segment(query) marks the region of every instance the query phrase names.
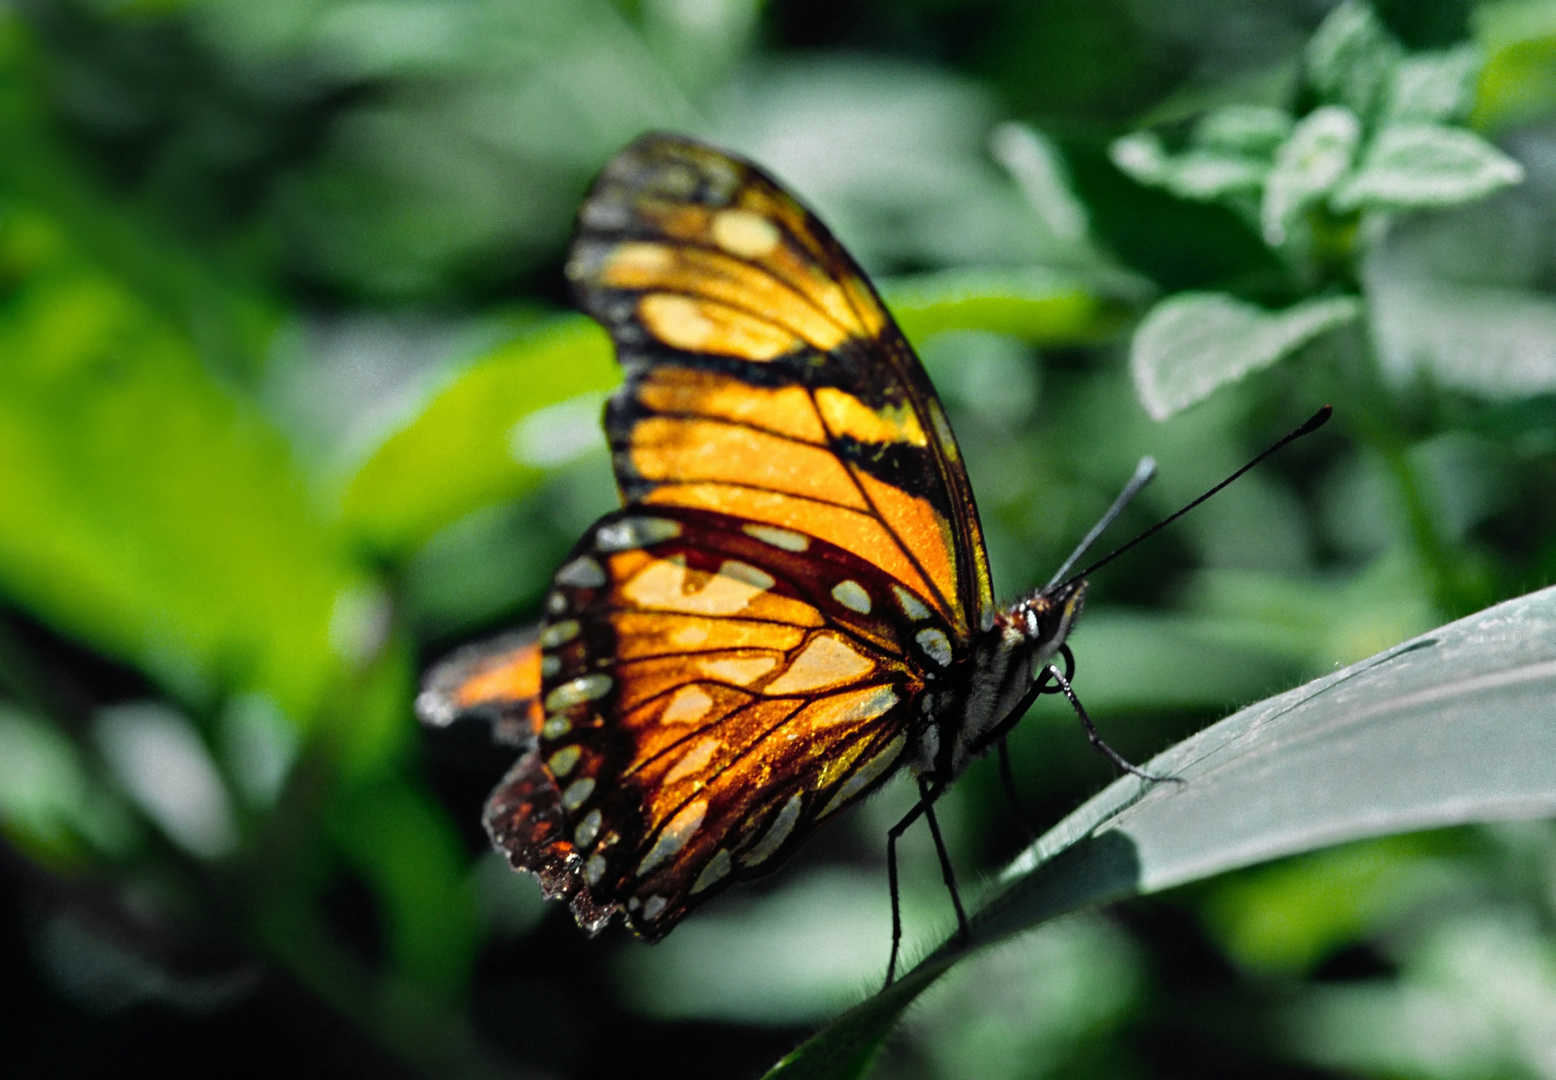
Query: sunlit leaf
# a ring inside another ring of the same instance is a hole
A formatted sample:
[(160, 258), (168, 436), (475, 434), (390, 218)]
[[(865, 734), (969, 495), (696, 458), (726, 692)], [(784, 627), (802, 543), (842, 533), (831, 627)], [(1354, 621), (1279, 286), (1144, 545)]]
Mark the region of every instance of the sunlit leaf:
[(907, 337), (916, 343), (936, 333), (959, 330), (978, 330), (1007, 334), (1034, 345), (1080, 344), (1101, 340), (1117, 332), (1127, 315), (1130, 301), (1137, 302), (1145, 287), (1138, 279), (1122, 274), (1100, 285), (1037, 270), (955, 270), (893, 280), (882, 285), (885, 300)]
[(1205, 398), (1218, 387), (1278, 361), (1324, 333), (1354, 320), (1361, 313), (1361, 302), (1351, 296), (1306, 300), (1283, 311), (1273, 313), (1221, 293), (1179, 293), (1156, 304), (1137, 328), (1130, 349), (1130, 367), (1141, 403), (1159, 421)]
[(445, 525), (480, 507), (525, 494), (543, 479), (545, 470), (604, 443), (598, 423), (604, 393), (620, 380), (608, 338), (595, 324), (580, 316), (566, 316), (523, 335), (476, 361), (436, 392), (424, 408), (381, 442), (347, 481), (340, 501), (346, 524), (380, 553), (405, 556)]
[[(0, 585), (10, 600), (62, 632), (149, 672), (176, 696), (198, 704), (230, 689), (260, 690), (299, 723), (313, 717), (333, 683), (375, 642), (355, 635), (341, 615), (343, 599), (373, 587), (309, 497), (284, 441), (253, 406), (213, 379), (181, 332), (93, 262), (79, 255), (45, 218), (32, 217), (36, 233), (49, 240), (0, 254), (24, 273), (0, 317), (0, 492)], [(27, 243), (28, 228), (0, 233), (0, 242)]]
[[(1545, 817), (1556, 814), (1556, 726), (1548, 722), (1556, 703), (1556, 589), (1547, 589), (1470, 616), (1341, 671), (1249, 707), (1161, 754), (1147, 767), (1177, 780), (1149, 785), (1133, 777), (1122, 778), (1058, 825), (1009, 867), (972, 917), (972, 944), (985, 947), (1076, 908), (1167, 889), (1226, 871), (1358, 839), (1469, 822)], [(872, 1056), (905, 1008), (966, 952), (948, 941), (898, 983), (850, 1011), (781, 1062), (769, 1076), (786, 1078), (852, 1078), (865, 1074)]]
[(1515, 0), (1478, 5), (1471, 16), (1476, 39), (1486, 57), (1478, 82), (1470, 121), (1480, 129), (1502, 129), (1549, 115), (1556, 107), (1556, 4), (1548, 0)]

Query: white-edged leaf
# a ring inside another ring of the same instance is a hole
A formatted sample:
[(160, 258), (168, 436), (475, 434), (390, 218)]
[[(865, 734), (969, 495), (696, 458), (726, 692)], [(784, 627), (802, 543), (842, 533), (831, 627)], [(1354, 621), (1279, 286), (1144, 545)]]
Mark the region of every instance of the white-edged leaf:
[(1235, 104), (1220, 107), (1207, 112), (1195, 123), (1190, 140), (1194, 147), (1233, 155), (1270, 161), (1278, 147), (1290, 136), (1295, 125), (1295, 119), (1284, 110), (1268, 106)]
[(1311, 113), (1298, 122), (1291, 135), (1277, 150), (1275, 164), (1268, 177), (1261, 209), (1262, 232), (1267, 243), (1276, 246), (1284, 243), (1297, 216), (1327, 195), (1350, 170), (1362, 132), (1361, 122), (1354, 112), (1341, 106), (1326, 106)]
[(1407, 122), (1444, 123), (1462, 120), (1474, 105), (1476, 82), (1484, 61), (1483, 53), (1473, 45), (1464, 45), (1454, 49), (1410, 55), (1398, 64), (1385, 94), (1381, 118), (1383, 126)]
[[(1012, 864), (970, 920), (973, 948), (988, 946), (1081, 907), (1151, 893), (1258, 863), (1368, 837), (1468, 823), (1556, 816), (1556, 587), (1491, 608), (1236, 713), (1158, 756), (1146, 768), (1177, 780), (1150, 785), (1126, 776), (1083, 805)], [(968, 952), (949, 942), (888, 990), (861, 1003), (782, 1061), (768, 1076), (783, 1080), (859, 1078), (907, 1005)]]
[(1153, 132), (1141, 131), (1116, 139), (1109, 147), (1109, 159), (1121, 171), (1141, 184), (1163, 187), (1170, 168), (1170, 158), (1160, 138)]
[(1423, 371), (1438, 386), (1461, 390), (1495, 400), (1511, 400), (1556, 392), (1556, 298), (1530, 290), (1488, 285), (1469, 285), (1425, 278), (1395, 278), (1384, 268), (1365, 275), (1371, 331), (1384, 370), (1400, 381)]
[(1130, 366), (1139, 399), (1153, 419), (1162, 420), (1207, 397), (1218, 387), (1276, 362), (1325, 332), (1356, 319), (1362, 303), (1352, 296), (1308, 300), (1280, 312), (1271, 312), (1225, 294), (1185, 292), (1168, 297), (1151, 309), (1135, 332), (1130, 349)]
[(1151, 132), (1138, 132), (1116, 140), (1110, 148), (1110, 157), (1118, 168), (1140, 183), (1164, 188), (1183, 198), (1209, 202), (1229, 194), (1259, 191), (1271, 167), (1267, 159), (1216, 147), (1194, 148), (1178, 155), (1169, 155), (1158, 136)]
[(1371, 115), (1396, 66), (1404, 54), (1402, 48), (1377, 18), (1370, 5), (1356, 0), (1345, 0), (1328, 15), (1308, 43), (1305, 57), (1309, 82), (1325, 101), (1344, 105), (1365, 118)]
[(1384, 209), (1442, 207), (1472, 201), (1524, 180), (1523, 166), (1490, 143), (1468, 130), (1424, 123), (1406, 123), (1384, 128), (1370, 145), (1359, 168), (1330, 200), (1337, 209), (1348, 210), (1363, 206)]

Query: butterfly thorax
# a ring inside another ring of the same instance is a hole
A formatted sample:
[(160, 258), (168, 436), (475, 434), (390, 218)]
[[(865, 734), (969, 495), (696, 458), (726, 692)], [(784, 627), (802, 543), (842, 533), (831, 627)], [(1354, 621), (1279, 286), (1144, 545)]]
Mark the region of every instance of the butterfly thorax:
[(989, 748), (1030, 701), (1033, 684), (1063, 644), (1082, 607), (1086, 583), (1079, 580), (1045, 588), (1014, 602), (995, 615), (991, 626), (974, 637), (958, 670), (963, 675), (936, 705), (936, 720), (924, 733), (920, 746), (919, 771), (934, 773), (937, 779), (954, 779)]

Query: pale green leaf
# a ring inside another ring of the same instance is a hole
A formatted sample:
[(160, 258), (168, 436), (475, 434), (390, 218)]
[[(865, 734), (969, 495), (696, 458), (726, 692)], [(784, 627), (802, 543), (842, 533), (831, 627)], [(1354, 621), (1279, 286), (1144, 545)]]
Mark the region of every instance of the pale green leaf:
[(609, 340), (597, 325), (581, 316), (563, 316), (505, 344), (463, 370), (372, 451), (345, 484), (340, 504), (346, 524), (378, 551), (398, 558), (407, 555), (441, 528), (483, 506), (520, 496), (533, 489), (553, 466), (604, 443), (599, 424), (602, 395), (620, 380)]
[(1293, 117), (1284, 110), (1268, 106), (1235, 104), (1223, 106), (1209, 111), (1195, 123), (1191, 136), (1191, 143), (1200, 148), (1255, 159), (1271, 160), (1278, 147), (1290, 136), (1295, 124)]
[(1294, 222), (1300, 214), (1329, 194), (1350, 170), (1362, 133), (1362, 124), (1354, 112), (1340, 106), (1326, 106), (1311, 113), (1298, 123), (1290, 137), (1277, 151), (1275, 164), (1268, 177), (1260, 213), (1265, 241), (1273, 246), (1285, 243)]
[(1306, 63), (1309, 82), (1325, 101), (1345, 106), (1362, 117), (1371, 116), (1397, 64), (1403, 55), (1403, 49), (1380, 22), (1369, 4), (1356, 0), (1346, 0), (1332, 10), (1309, 41), (1306, 51)]
[(1131, 344), (1130, 365), (1139, 399), (1154, 419), (1162, 420), (1203, 399), (1220, 386), (1273, 363), (1330, 330), (1354, 320), (1361, 311), (1360, 301), (1350, 296), (1307, 300), (1283, 311), (1271, 312), (1220, 293), (1180, 293), (1159, 302), (1138, 326)]
[[(973, 948), (988, 946), (1077, 908), (1167, 889), (1243, 867), (1355, 840), (1471, 822), (1556, 816), (1556, 724), (1556, 592), (1555, 587), (1493, 607), (1323, 678), (1248, 707), (1162, 754), (1146, 766), (1177, 780), (1149, 785), (1131, 776), (1120, 779), (1063, 821), (1010, 866), (971, 918)], [(864, 1076), (875, 1051), (911, 1001), (968, 952), (949, 941), (892, 987), (848, 1012), (788, 1057), (768, 1075), (785, 1080)]]
[(1368, 148), (1358, 169), (1330, 199), (1339, 210), (1361, 208), (1399, 209), (1449, 206), (1475, 200), (1524, 180), (1524, 167), (1488, 142), (1467, 130), (1432, 124), (1414, 123), (1390, 126), (1379, 133)]
[(1413, 54), (1402, 60), (1395, 69), (1387, 90), (1381, 117), (1382, 126), (1409, 122), (1446, 123), (1462, 120), (1474, 105), (1476, 81), (1484, 59), (1480, 50), (1469, 44), (1451, 50)]

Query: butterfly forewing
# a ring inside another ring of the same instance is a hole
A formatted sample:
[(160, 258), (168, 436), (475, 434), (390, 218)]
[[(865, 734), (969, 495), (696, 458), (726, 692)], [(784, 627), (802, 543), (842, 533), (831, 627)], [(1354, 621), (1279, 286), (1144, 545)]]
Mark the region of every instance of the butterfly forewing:
[(557, 573), (551, 615), (541, 636), (544, 714), (537, 748), (496, 791), (488, 810), (488, 828), (520, 867), (537, 872), (551, 895), (570, 895), (581, 923), (594, 928), (619, 907), (637, 932), (657, 940), (690, 908), (732, 880), (768, 870), (826, 818), (869, 791), (912, 755), (920, 700), (949, 658), (947, 625), (918, 597), (857, 556), (817, 538), (702, 510), (634, 508), (602, 519)]
[(655, 134), (640, 140), (610, 162), (584, 202), (568, 270), (583, 307), (611, 331), (628, 378), (606, 414), (617, 476), (626, 502), (708, 509), (814, 536), (859, 553), (927, 600), (963, 641), (993, 608), (989, 577), (975, 506), (953, 436), (925, 374), (860, 269), (820, 223), (756, 167), (684, 138)]

